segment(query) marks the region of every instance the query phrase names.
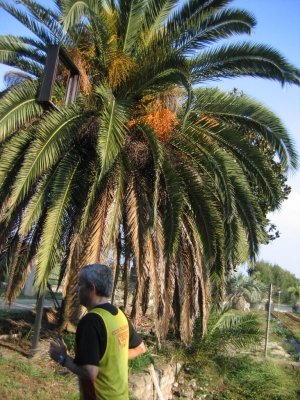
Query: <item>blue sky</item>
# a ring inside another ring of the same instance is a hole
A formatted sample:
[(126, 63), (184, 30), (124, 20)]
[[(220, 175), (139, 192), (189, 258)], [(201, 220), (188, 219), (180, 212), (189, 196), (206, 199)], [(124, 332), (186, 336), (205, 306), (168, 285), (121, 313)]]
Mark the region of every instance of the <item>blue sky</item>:
[[(236, 0), (231, 4), (236, 7), (243, 8), (253, 13), (257, 20), (257, 26), (251, 36), (251, 41), (267, 44), (277, 49), (292, 63), (300, 69), (300, 0)], [(283, 204), (281, 210), (268, 217), (274, 222), (282, 235), (267, 246), (261, 246), (259, 258), (278, 265), (294, 274), (300, 279), (300, 158), (298, 172), (289, 176), (288, 184), (292, 187), (292, 192), (289, 197)], [(279, 116), (287, 128), (294, 141), (298, 154), (300, 154), (300, 87), (293, 86), (281, 87), (280, 83), (251, 78), (242, 78), (244, 79), (227, 80), (217, 85), (224, 90), (232, 90), (233, 86), (242, 90), (248, 95), (255, 98), (267, 106)]]
[[(300, 68), (300, 0), (234, 0), (231, 6), (244, 9), (254, 14), (257, 20), (257, 25), (250, 38), (246, 35), (235, 39), (237, 40), (249, 40), (270, 45), (278, 50), (293, 64)], [(259, 258), (286, 269), (300, 278), (300, 167), (295, 175), (289, 175), (288, 184), (293, 188), (288, 200), (284, 202), (280, 211), (268, 217), (276, 224), (281, 234), (280, 238), (276, 240), (267, 246), (261, 246)], [(235, 87), (267, 106), (278, 115), (286, 126), (295, 144), (296, 149), (300, 155), (300, 88), (289, 86), (282, 88), (279, 83), (252, 78), (243, 78), (231, 80), (227, 79), (214, 85), (226, 91), (231, 91)], [(21, 35), (27, 33), (18, 23), (0, 8), (0, 34), (12, 34)], [(10, 68), (0, 65), (0, 87), (2, 87), (3, 74)], [(52, 2), (40, 1), (45, 4)]]

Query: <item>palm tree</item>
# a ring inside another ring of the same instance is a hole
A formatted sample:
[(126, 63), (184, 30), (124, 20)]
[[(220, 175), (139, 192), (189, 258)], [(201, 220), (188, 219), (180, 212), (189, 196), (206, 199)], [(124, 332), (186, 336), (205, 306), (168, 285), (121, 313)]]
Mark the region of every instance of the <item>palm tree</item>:
[[(238, 96), (202, 86), (206, 82), (239, 76), (253, 76), (300, 85), (300, 72), (275, 50), (267, 46), (242, 43), (213, 46), (218, 40), (250, 32), (257, 22), (247, 11), (227, 8), (231, 0), (196, 0), (183, 3), (167, 0), (55, 1), (55, 11), (29, 0), (22, 1), (27, 11), (1, 0), (0, 6), (30, 29), (36, 37), (0, 36), (0, 61), (21, 70), (23, 75), (2, 94), (0, 109), (0, 195), (1, 199), (0, 278), (8, 271), (10, 277), (6, 298), (11, 303), (22, 287), (31, 259), (37, 259), (36, 283), (41, 293), (45, 290), (50, 272), (60, 265), (60, 281), (65, 278), (64, 325), (68, 319), (76, 273), (82, 264), (106, 260), (109, 253), (113, 254), (115, 280), (122, 264), (125, 283), (124, 303), (126, 307), (129, 268), (136, 268), (137, 284), (131, 314), (133, 320), (146, 311), (150, 294), (154, 297), (156, 326), (159, 338), (165, 338), (171, 317), (183, 341), (190, 342), (196, 315), (201, 315), (201, 334), (206, 332), (210, 294), (220, 298), (224, 293), (226, 267), (241, 262), (241, 246), (250, 260), (255, 257), (260, 243), (267, 240), (267, 221), (264, 211), (277, 209), (283, 200), (282, 184), (264, 153), (267, 145), (278, 158), (284, 172), (297, 167), (297, 156), (292, 142), (280, 120), (263, 105), (245, 96)], [(58, 64), (51, 102), (38, 102), (45, 66), (52, 50), (68, 54), (81, 74), (76, 103), (66, 106), (64, 96), (69, 69), (61, 58)]]
[(214, 308), (209, 316), (207, 334), (203, 340), (199, 340), (196, 329), (195, 335), (193, 339), (191, 348), (194, 359), (195, 362), (207, 359), (215, 363), (222, 362), (232, 355), (234, 351), (252, 348), (261, 344), (263, 336), (263, 332), (261, 329), (262, 323), (259, 314), (249, 313), (246, 314), (238, 313), (228, 309), (221, 311)]
[(296, 285), (298, 286), (292, 286), (287, 289), (287, 293), (288, 292), (290, 296), (290, 301), (291, 299), (294, 301), (293, 310), (294, 312), (298, 312), (299, 314), (300, 306), (300, 285)]
[(266, 295), (267, 291), (267, 286), (263, 283), (254, 277), (250, 276), (246, 276), (241, 273), (233, 275), (227, 282), (226, 298), (231, 305), (235, 308), (240, 309), (244, 308), (245, 302), (259, 302)]

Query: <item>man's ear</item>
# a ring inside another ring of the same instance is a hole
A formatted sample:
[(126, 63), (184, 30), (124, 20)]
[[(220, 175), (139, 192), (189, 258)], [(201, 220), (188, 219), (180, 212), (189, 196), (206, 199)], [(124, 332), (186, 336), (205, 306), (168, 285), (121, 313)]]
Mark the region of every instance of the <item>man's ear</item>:
[(90, 287), (91, 291), (96, 293), (96, 288), (94, 284), (91, 284)]

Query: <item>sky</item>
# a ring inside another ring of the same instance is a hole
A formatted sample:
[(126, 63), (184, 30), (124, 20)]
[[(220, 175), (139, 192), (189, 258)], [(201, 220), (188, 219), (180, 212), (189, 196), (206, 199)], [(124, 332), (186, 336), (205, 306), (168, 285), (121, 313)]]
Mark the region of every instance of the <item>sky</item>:
[[(280, 51), (286, 59), (300, 69), (300, 0), (233, 0), (232, 7), (245, 9), (253, 14), (257, 20), (257, 25), (253, 31), (251, 37), (245, 35), (235, 38), (235, 41), (251, 40), (253, 42), (266, 44)], [(293, 274), (300, 279), (300, 158), (297, 173), (289, 174), (288, 184), (292, 187), (292, 192), (279, 211), (268, 216), (271, 221), (276, 225), (280, 233), (280, 238), (275, 240), (266, 246), (262, 245), (257, 259), (267, 261), (273, 265), (277, 265)], [(292, 86), (281, 87), (280, 83), (256, 78), (241, 78), (237, 79), (226, 79), (214, 85), (225, 91), (232, 91), (234, 87), (264, 104), (280, 118), (288, 130), (290, 135), (294, 142), (296, 151), (300, 154), (300, 87)], [(22, 35), (26, 33), (25, 29), (7, 13), (0, 9), (0, 34), (9, 34)], [(10, 68), (0, 64), (0, 88), (3, 87), (3, 74)], [(47, 4), (45, 0), (40, 3)]]

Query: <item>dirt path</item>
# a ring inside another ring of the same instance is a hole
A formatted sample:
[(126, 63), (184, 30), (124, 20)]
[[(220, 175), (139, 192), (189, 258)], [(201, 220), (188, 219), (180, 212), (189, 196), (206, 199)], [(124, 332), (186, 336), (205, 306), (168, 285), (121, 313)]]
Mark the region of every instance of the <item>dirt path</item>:
[[(31, 310), (35, 308), (36, 306), (36, 299), (16, 299), (12, 305), (11, 304), (10, 310)], [(45, 300), (44, 303), (44, 307), (51, 307), (54, 305), (53, 304), (52, 300)], [(3, 301), (1, 301), (1, 308), (2, 310), (6, 310), (8, 309), (7, 305), (5, 306), (3, 305)]]

